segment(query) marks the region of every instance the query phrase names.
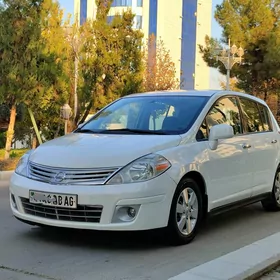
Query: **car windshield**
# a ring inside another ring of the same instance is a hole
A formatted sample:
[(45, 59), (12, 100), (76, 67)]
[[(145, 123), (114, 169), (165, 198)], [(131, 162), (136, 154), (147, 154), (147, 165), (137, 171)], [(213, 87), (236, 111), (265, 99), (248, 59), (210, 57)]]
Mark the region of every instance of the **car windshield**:
[(83, 126), (75, 131), (78, 133), (90, 133), (125, 134), (181, 134), (187, 132), (190, 128), (206, 103), (209, 97), (199, 96), (160, 96), (143, 96), (131, 97), (120, 99), (104, 109), (92, 118)]

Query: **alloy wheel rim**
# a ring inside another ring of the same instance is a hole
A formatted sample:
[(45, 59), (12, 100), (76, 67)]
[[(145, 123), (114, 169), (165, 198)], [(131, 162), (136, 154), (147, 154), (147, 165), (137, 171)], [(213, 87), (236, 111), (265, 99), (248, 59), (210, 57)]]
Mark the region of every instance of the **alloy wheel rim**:
[(275, 186), (274, 190), (275, 198), (278, 204), (280, 205), (280, 172), (278, 172), (275, 180)]
[(192, 233), (194, 229), (197, 222), (198, 214), (198, 200), (196, 194), (192, 189), (188, 187), (183, 190), (180, 194), (177, 201), (176, 208), (176, 220), (179, 231), (184, 235), (188, 235)]

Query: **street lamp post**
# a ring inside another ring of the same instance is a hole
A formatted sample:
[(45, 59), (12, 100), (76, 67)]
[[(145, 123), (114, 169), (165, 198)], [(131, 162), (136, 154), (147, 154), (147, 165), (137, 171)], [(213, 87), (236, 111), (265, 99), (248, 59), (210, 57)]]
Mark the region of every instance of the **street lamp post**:
[(79, 65), (79, 51), (82, 44), (81, 38), (80, 37), (78, 33), (75, 33), (75, 29), (73, 32), (73, 27), (66, 27), (66, 40), (70, 43), (74, 56), (74, 118), (76, 118), (78, 109), (78, 100), (77, 91), (78, 83)]
[(71, 117), (72, 115), (72, 111), (71, 107), (67, 104), (65, 104), (61, 107), (60, 112), (60, 116), (65, 122), (65, 133), (66, 135), (68, 131), (67, 127), (68, 121)]
[(76, 53), (75, 55), (74, 68), (75, 75), (74, 76), (74, 118), (76, 118), (78, 109), (78, 97), (77, 92), (78, 82), (79, 66), (79, 61)]
[(216, 60), (222, 62), (225, 67), (227, 71), (226, 88), (228, 90), (230, 90), (230, 72), (233, 66), (237, 63), (241, 64), (242, 60), (242, 56), (244, 55), (244, 50), (242, 47), (238, 48), (237, 47), (235, 44), (231, 46), (230, 41), (229, 39), (227, 50), (225, 47), (223, 50), (216, 50), (217, 53)]

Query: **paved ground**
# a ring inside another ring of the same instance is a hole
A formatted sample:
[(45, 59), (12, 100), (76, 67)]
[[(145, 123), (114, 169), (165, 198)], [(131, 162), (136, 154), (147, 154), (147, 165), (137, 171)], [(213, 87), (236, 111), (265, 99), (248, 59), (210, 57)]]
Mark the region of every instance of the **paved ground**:
[(280, 280), (280, 267), (279, 267), (275, 269), (269, 273), (268, 273), (259, 279), (260, 280)]
[(0, 280), (43, 280), (47, 279), (76, 280), (165, 280), (193, 267), (206, 262), (280, 231), (280, 213), (265, 213), (259, 203), (246, 208), (211, 219), (204, 227), (202, 231), (192, 244), (179, 247), (168, 247), (149, 233), (143, 234), (101, 233), (85, 231), (57, 230), (49, 231), (23, 224), (14, 219), (9, 208), (7, 184), (0, 183)]

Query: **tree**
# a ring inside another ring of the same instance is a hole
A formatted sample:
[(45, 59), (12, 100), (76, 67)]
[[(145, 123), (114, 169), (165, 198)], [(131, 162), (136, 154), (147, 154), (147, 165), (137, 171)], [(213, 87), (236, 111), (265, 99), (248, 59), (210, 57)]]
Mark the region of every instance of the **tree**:
[(110, 24), (107, 21), (107, 17), (112, 1), (105, 2), (100, 0), (96, 0), (97, 10), (96, 20), (92, 21), (87, 21), (82, 27), (82, 32), (87, 39), (81, 53), (81, 71), (83, 79), (83, 84), (79, 89), (79, 97), (83, 104), (85, 109), (81, 114), (80, 122), (83, 122), (91, 110), (95, 111), (112, 101), (121, 96), (141, 91), (143, 71), (141, 49), (143, 34), (138, 30), (133, 29), (133, 23), (134, 15), (129, 11), (125, 12), (121, 15), (116, 15)]
[(175, 64), (172, 60), (170, 55), (170, 51), (166, 49), (164, 43), (161, 39), (157, 40), (153, 33), (149, 38), (143, 52), (144, 64), (145, 66), (143, 83), (144, 91), (149, 91), (168, 90), (177, 89), (180, 87), (180, 83), (176, 76), (176, 69)]
[(221, 5), (217, 5), (215, 15), (216, 19), (223, 29), (223, 33), (221, 42), (213, 38), (206, 37), (206, 46), (199, 46), (204, 59), (210, 67), (218, 68), (221, 73), (225, 75), (225, 70), (222, 64), (214, 60), (214, 51), (216, 47), (227, 43), (229, 38), (233, 42), (242, 46), (245, 50), (245, 54), (243, 64), (232, 68), (231, 75), (237, 78), (237, 87), (246, 92), (256, 96), (262, 96), (266, 100), (269, 94), (279, 92), (280, 86), (280, 59), (279, 52), (280, 42), (279, 38), (280, 32), (279, 17), (280, 15), (279, 10), (280, 4), (278, 0), (255, 0), (251, 1), (237, 0), (225, 0)]
[(49, 65), (43, 69), (42, 74), (45, 74), (44, 87), (43, 94), (38, 96), (37, 102), (31, 102), (29, 106), (32, 110), (36, 118), (37, 124), (42, 134), (46, 140), (52, 139), (62, 134), (63, 132), (63, 128), (62, 121), (60, 117), (60, 108), (64, 103), (68, 102), (72, 87), (71, 80), (73, 68), (73, 63), (69, 56), (71, 51), (71, 47), (65, 37), (65, 30), (68, 23), (67, 21), (63, 26), (63, 11), (57, 2), (52, 0), (45, 0), (42, 2), (41, 15), (41, 39), (42, 55)]
[(69, 93), (68, 102), (73, 110), (73, 114), (71, 118), (68, 122), (68, 132), (76, 128), (84, 112), (88, 99), (85, 95), (82, 90), (83, 84), (84, 86), (82, 71), (81, 67), (82, 63), (85, 59), (83, 51), (84, 45), (87, 41), (92, 38), (87, 37), (93, 35), (87, 30), (89, 25), (90, 24), (86, 23), (80, 27), (79, 25), (78, 18), (76, 17), (73, 24), (70, 24), (71, 16), (70, 16), (64, 25), (64, 42), (68, 45), (68, 49), (66, 53), (67, 57), (68, 66), (66, 70), (67, 75), (69, 78)]
[(79, 24), (78, 17), (76, 17), (74, 23), (70, 26), (71, 17), (69, 17), (64, 26), (65, 30), (65, 39), (69, 47), (67, 55), (68, 56), (68, 60), (70, 67), (68, 67), (67, 76), (68, 74), (70, 84), (69, 99), (69, 103), (73, 110), (73, 116), (68, 123), (69, 131), (76, 127), (79, 121), (80, 115), (81, 106), (79, 106), (80, 99), (79, 96), (78, 89), (80, 86), (82, 81), (80, 71), (81, 53), (83, 46), (87, 39), (83, 31), (83, 28), (80, 28)]
[[(238, 80), (235, 78), (231, 78), (230, 81), (230, 89), (233, 91), (239, 92), (243, 92), (242, 90), (237, 87)], [(220, 84), (222, 88), (222, 89), (226, 90), (226, 83), (223, 81), (221, 81)]]
[(39, 20), (40, 7), (41, 1), (15, 0), (4, 0), (0, 8), (0, 95), (5, 103), (9, 106), (10, 112), (9, 124), (7, 134), (5, 158), (9, 158), (10, 151), (13, 138), (16, 115), (16, 105), (26, 99), (29, 94), (33, 94), (40, 88), (36, 88), (36, 67), (39, 47), (37, 43), (40, 37)]
[(44, 112), (53, 113), (52, 109), (56, 110), (52, 105), (55, 99), (62, 90), (63, 86), (62, 80), (58, 78), (63, 74), (63, 65), (56, 53), (47, 46), (48, 41), (46, 37), (42, 36), (42, 31), (49, 22), (49, 8), (53, 1), (33, 0), (3, 0), (0, 9), (0, 95), (2, 99), (9, 108), (10, 112), (9, 123), (7, 134), (5, 158), (9, 158), (14, 132), (17, 110), (17, 106), (22, 103), (31, 108), (43, 114)]

